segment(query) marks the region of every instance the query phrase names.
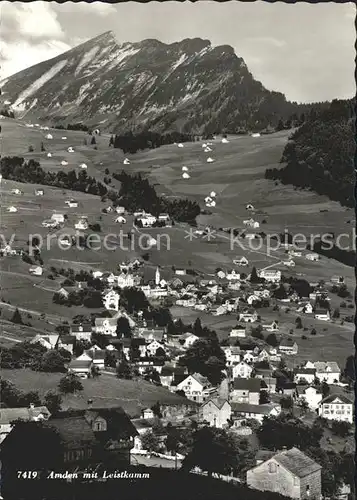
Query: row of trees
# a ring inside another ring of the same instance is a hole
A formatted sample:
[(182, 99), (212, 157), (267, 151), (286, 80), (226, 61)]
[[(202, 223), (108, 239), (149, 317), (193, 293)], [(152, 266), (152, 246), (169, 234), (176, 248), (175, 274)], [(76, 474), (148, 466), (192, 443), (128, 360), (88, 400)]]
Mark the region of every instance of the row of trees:
[(195, 137), (192, 135), (175, 132), (165, 134), (149, 131), (145, 131), (133, 134), (132, 130), (122, 135), (111, 136), (109, 145), (120, 149), (125, 153), (129, 153), (133, 154), (140, 150), (157, 148), (164, 145), (168, 144), (188, 142), (194, 142)]
[(3, 347), (1, 351), (1, 364), (3, 369), (10, 369), (29, 368), (35, 371), (50, 372), (66, 372), (65, 363), (69, 361), (71, 357), (69, 352), (63, 349), (58, 351), (54, 350), (48, 350), (39, 343), (26, 342), (18, 343), (8, 348)]

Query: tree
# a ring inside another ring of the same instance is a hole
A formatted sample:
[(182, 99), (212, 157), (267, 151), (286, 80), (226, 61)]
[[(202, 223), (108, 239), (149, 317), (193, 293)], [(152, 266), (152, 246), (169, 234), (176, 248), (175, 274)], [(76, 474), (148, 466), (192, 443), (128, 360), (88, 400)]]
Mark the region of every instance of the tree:
[(321, 390), (323, 398), (327, 397), (330, 393), (330, 388), (328, 384), (324, 381), (321, 386)]
[(340, 312), (339, 308), (336, 308), (333, 313), (332, 318), (334, 319), (338, 319), (340, 316)]
[(13, 323), (18, 324), (23, 324), (23, 321), (20, 313), (17, 307), (10, 321)]
[(251, 273), (250, 278), (250, 282), (253, 283), (260, 283), (261, 281), (261, 280), (258, 276), (257, 272), (256, 267), (253, 267)]
[(273, 333), (272, 333), (268, 335), (266, 339), (267, 344), (268, 344), (273, 347), (277, 347), (279, 344), (279, 343), (275, 334)]
[(116, 371), (116, 375), (118, 378), (125, 379), (131, 379), (132, 377), (132, 371), (130, 366), (126, 359), (123, 357), (121, 361), (118, 363)]
[(91, 143), (91, 145), (95, 145), (96, 143), (96, 141), (95, 136), (92, 136)]
[(206, 471), (210, 477), (214, 473), (229, 474), (237, 468), (237, 456), (235, 448), (227, 433), (223, 429), (219, 429), (211, 427), (204, 427), (195, 432), (191, 449), (183, 461), (181, 469), (190, 471), (195, 467), (199, 467), (202, 471)]
[(118, 318), (117, 323), (116, 335), (120, 338), (131, 338), (132, 334), (132, 333), (129, 321), (125, 316), (122, 316)]
[(295, 321), (296, 328), (298, 329), (302, 329), (303, 327), (303, 326), (302, 322), (301, 317), (297, 317)]
[(347, 357), (343, 374), (350, 381), (354, 381), (356, 378), (356, 360), (354, 355), (351, 355)]
[(156, 417), (161, 418), (162, 418), (162, 416), (160, 404), (158, 400), (151, 408), (151, 409)]
[(189, 372), (193, 373), (197, 372), (204, 376), (206, 376), (213, 385), (217, 385), (224, 377), (222, 371), (225, 367), (226, 360), (225, 355), (220, 346), (217, 338), (211, 337), (213, 338), (206, 338), (197, 340), (185, 353), (179, 360), (180, 364), (187, 367)]
[(352, 426), (349, 422), (341, 421), (332, 421), (331, 426), (331, 431), (336, 435), (342, 437), (347, 437), (350, 433)]
[(44, 397), (44, 404), (48, 409), (52, 415), (56, 414), (57, 413), (61, 410), (62, 399), (61, 395), (56, 392), (50, 390), (48, 391), (47, 391)]
[(54, 350), (50, 350), (44, 353), (38, 364), (37, 363), (32, 367), (38, 371), (49, 372), (55, 373), (56, 372), (64, 372), (65, 370), (64, 363), (64, 359), (58, 351)]
[(259, 404), (265, 404), (270, 402), (270, 399), (267, 391), (266, 390), (262, 390), (260, 391)]
[(114, 138), (112, 134), (109, 141), (109, 147), (114, 145)]
[(28, 152), (30, 153), (34, 151), (33, 145), (32, 147), (31, 144), (28, 148)]
[(65, 394), (72, 393), (83, 390), (83, 386), (80, 380), (76, 375), (72, 374), (69, 374), (60, 379), (59, 384), (59, 388), (60, 392)]
[(141, 437), (141, 441), (142, 447), (144, 450), (157, 452), (160, 451), (160, 446), (158, 437), (151, 431), (146, 431)]
[(291, 397), (285, 397), (281, 398), (279, 403), (280, 403), (282, 409), (284, 409), (289, 410), (293, 408), (293, 401)]
[(44, 146), (44, 144), (45, 143), (41, 142), (41, 152), (44, 152), (46, 150)]
[(201, 337), (203, 332), (203, 330), (200, 318), (197, 318), (194, 323), (193, 326), (192, 332), (193, 330), (193, 332), (196, 336)]
[(176, 455), (178, 453), (181, 444), (180, 433), (176, 428), (171, 425), (167, 425), (167, 437), (165, 441), (165, 444), (167, 451), (171, 453), (172, 455)]
[(285, 129), (283, 128), (285, 128), (284, 123), (282, 119), (280, 119), (276, 127), (276, 131), (280, 131)]

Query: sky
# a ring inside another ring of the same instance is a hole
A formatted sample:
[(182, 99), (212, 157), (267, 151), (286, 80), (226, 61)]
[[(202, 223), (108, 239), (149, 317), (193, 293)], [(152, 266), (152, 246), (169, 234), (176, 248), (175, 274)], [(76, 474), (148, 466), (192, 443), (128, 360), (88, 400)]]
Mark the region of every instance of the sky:
[(118, 43), (140, 41), (147, 38), (154, 38), (166, 43), (172, 43), (187, 38), (209, 39), (213, 45), (231, 45), (239, 57), (243, 57), (251, 73), (268, 89), (283, 92), (289, 100), (300, 102), (312, 102), (353, 97), (356, 92), (354, 72), (355, 64), (355, 5), (351, 3), (340, 4), (332, 2), (313, 4), (303, 2), (294, 4), (256, 2), (248, 3), (236, 1), (221, 3), (205, 0), (196, 3), (167, 1), (146, 3), (126, 2), (118, 4), (108, 4), (97, 2), (91, 4), (67, 2), (63, 4), (39, 1), (27, 3), (1, 1), (0, 9), (0, 78), (4, 78), (37, 63), (55, 56), (91, 38), (110, 30), (115, 34)]

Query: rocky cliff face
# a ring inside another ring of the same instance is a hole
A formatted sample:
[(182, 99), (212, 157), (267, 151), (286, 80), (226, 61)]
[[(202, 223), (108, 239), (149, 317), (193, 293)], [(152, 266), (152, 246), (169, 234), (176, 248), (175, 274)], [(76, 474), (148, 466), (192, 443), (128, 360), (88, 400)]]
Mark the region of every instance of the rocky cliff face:
[(227, 130), (232, 132), (242, 128), (265, 128), (268, 124), (275, 125), (280, 116), (284, 118), (295, 111), (295, 105), (286, 101), (283, 94), (266, 90), (261, 83), (254, 80), (242, 58), (238, 57), (231, 46), (213, 47), (208, 40), (188, 39), (168, 45), (155, 40), (146, 40), (136, 43), (126, 43), (119, 45), (111, 32), (107, 32), (56, 57), (19, 72), (0, 83), (2, 90), (1, 100), (9, 101), (17, 116), (26, 116), (53, 123), (72, 123), (81, 121), (86, 124), (101, 125), (105, 129), (115, 132), (148, 127), (153, 130), (162, 131), (176, 130), (193, 133)]

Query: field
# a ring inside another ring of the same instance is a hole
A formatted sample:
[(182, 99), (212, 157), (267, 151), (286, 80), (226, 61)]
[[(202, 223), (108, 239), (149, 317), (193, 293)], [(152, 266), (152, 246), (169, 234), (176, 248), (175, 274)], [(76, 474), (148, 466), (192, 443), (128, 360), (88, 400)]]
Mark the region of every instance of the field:
[[(2, 120), (2, 155), (18, 155), (39, 160), (43, 168), (53, 170), (78, 168), (82, 161), (88, 165), (87, 173), (102, 181), (108, 168), (110, 173), (119, 172), (124, 168), (129, 172), (141, 172), (155, 185), (157, 192), (169, 197), (185, 197), (198, 201), (204, 208), (204, 199), (213, 189), (217, 194), (217, 205), (210, 214), (198, 216), (198, 225), (211, 225), (215, 231), (210, 241), (202, 237), (190, 237), (188, 225), (178, 224), (171, 228), (147, 229), (141, 231), (158, 239), (158, 246), (149, 251), (151, 273), (157, 264), (170, 277), (172, 266), (193, 268), (205, 277), (213, 275), (217, 267), (228, 269), (233, 267), (232, 259), (245, 255), (249, 261), (249, 267), (236, 269), (248, 273), (253, 265), (259, 268), (272, 266), (288, 275), (303, 277), (310, 281), (329, 280), (332, 275), (343, 275), (350, 292), (355, 288), (354, 269), (324, 256), (319, 262), (311, 262), (302, 257), (295, 257), (295, 268), (286, 268), (280, 261), (288, 259), (283, 249), (268, 249), (264, 242), (258, 247), (248, 245), (246, 240), (236, 241), (218, 228), (232, 227), (243, 229), (243, 220), (251, 217), (245, 206), (250, 202), (255, 208), (254, 218), (261, 223), (260, 229), (248, 232), (282, 233), (285, 229), (294, 234), (301, 233), (309, 238), (327, 232), (350, 234), (352, 243), (353, 211), (314, 193), (276, 184), (264, 178), (265, 168), (279, 167), (281, 155), (290, 133), (286, 131), (256, 138), (246, 136), (228, 137), (230, 143), (222, 144), (219, 139), (213, 141), (211, 156), (215, 161), (208, 164), (200, 142), (186, 143), (183, 148), (171, 145), (127, 156), (132, 164), (123, 166), (124, 155), (122, 151), (109, 148), (109, 135), (96, 136), (97, 148), (83, 144), (91, 142), (85, 132), (50, 130), (54, 140), (44, 139), (48, 132), (35, 127), (30, 128), (15, 120)], [(63, 319), (71, 319), (74, 315), (94, 312), (83, 308), (69, 308), (52, 304), (53, 292), (60, 287), (59, 281), (48, 280), (50, 266), (84, 269), (116, 270), (118, 264), (126, 259), (141, 256), (145, 251), (140, 244), (140, 232), (134, 232), (134, 242), (130, 249), (120, 248), (116, 235), (121, 229), (126, 233), (132, 230), (132, 220), (129, 216), (125, 225), (115, 224), (113, 214), (102, 214), (101, 210), (106, 206), (98, 197), (44, 186), (44, 196), (38, 198), (34, 193), (35, 186), (3, 180), (1, 185), (2, 231), (7, 241), (16, 233), (14, 246), (24, 247), (30, 234), (40, 234), (44, 239), (49, 231), (40, 225), (55, 212), (67, 213), (68, 219), (62, 232), (69, 233), (74, 232), (74, 224), (80, 215), (88, 215), (89, 222), (101, 224), (101, 238), (110, 233), (113, 250), (101, 246), (98, 250), (60, 249), (56, 243), (57, 232), (50, 233), (53, 239), (42, 251), (46, 269), (43, 276), (35, 277), (28, 274), (29, 265), (20, 261), (19, 257), (9, 257), (1, 259), (1, 300), (12, 304), (1, 304), (6, 310), (17, 305), (31, 314), (45, 312), (47, 321), (42, 324), (42, 329), (51, 329)], [(300, 331), (296, 336), (299, 340), (299, 354), (302, 358), (335, 359), (342, 363), (351, 352), (353, 332), (352, 323), (326, 323), (310, 318), (303, 318), (304, 327), (315, 328), (318, 335), (302, 340)], [(200, 315), (204, 323), (216, 329), (220, 336), (225, 336), (235, 321), (234, 315), (217, 317), (191, 310), (176, 307), (172, 309), (173, 317), (181, 317), (188, 323)], [(284, 334), (294, 325), (296, 314), (281, 312), (280, 320)], [(264, 322), (277, 318), (271, 309), (261, 311)], [(63, 201), (74, 197), (79, 203), (79, 208), (68, 208)], [(182, 165), (189, 168), (191, 179), (182, 179)], [(6, 213), (5, 208), (14, 204), (18, 209), (18, 213)], [(24, 191), (23, 195), (13, 195), (10, 190), (17, 186)], [(339, 307), (341, 300), (332, 295), (332, 308)], [(44, 142), (46, 152), (40, 152), (40, 142)], [(63, 168), (60, 163), (64, 158), (69, 164)], [(27, 152), (30, 144), (36, 150), (32, 153)], [(68, 146), (74, 147), (74, 153), (67, 153)], [(353, 310), (346, 309), (344, 315), (353, 314)], [(112, 185), (118, 188), (119, 184), (113, 180)], [(53, 156), (48, 159), (47, 152), (51, 152)]]
[[(93, 406), (101, 407), (122, 406), (132, 418), (140, 416), (141, 410), (152, 406), (158, 401), (162, 404), (173, 404), (185, 401), (185, 399), (172, 393), (161, 387), (158, 387), (141, 379), (137, 381), (133, 380), (122, 380), (106, 373), (95, 379), (82, 379), (83, 391), (73, 395), (72, 394), (63, 396), (62, 409), (82, 409), (87, 407), (88, 399), (93, 399)], [(18, 370), (6, 370), (1, 371), (2, 377), (12, 382), (20, 390), (27, 392), (32, 390), (37, 391), (42, 398), (47, 390), (55, 390), (63, 374), (57, 373), (52, 374), (37, 372), (28, 369)]]

